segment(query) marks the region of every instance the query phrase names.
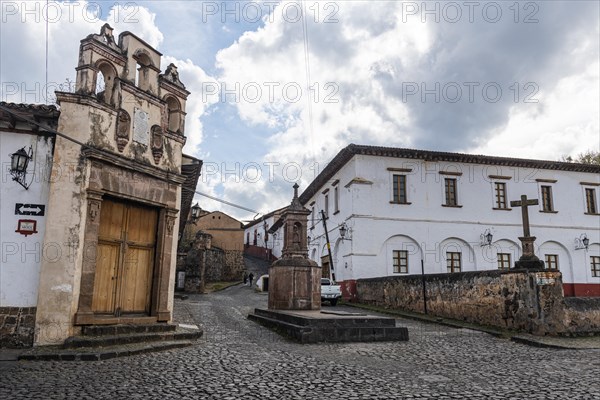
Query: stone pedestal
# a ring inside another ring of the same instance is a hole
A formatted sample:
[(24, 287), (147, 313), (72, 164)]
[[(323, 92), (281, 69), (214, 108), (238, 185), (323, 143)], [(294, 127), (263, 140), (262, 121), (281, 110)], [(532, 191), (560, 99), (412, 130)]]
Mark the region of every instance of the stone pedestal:
[(312, 260), (305, 258), (289, 258), (276, 261), (269, 269), (269, 287), (268, 308), (271, 310), (320, 310), (321, 306), (321, 268)]
[(517, 262), (515, 262), (515, 269), (519, 269), (540, 270), (544, 269), (544, 262), (540, 260), (534, 253), (534, 242), (537, 237), (529, 236), (524, 237), (519, 237), (522, 244), (523, 254)]

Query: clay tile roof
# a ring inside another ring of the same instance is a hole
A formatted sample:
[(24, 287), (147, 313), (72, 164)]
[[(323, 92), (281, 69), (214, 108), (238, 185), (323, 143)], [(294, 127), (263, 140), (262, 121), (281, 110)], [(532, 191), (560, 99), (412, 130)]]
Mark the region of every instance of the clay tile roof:
[(180, 217), (179, 235), (181, 236), (185, 227), (191, 207), (192, 202), (194, 197), (197, 184), (201, 173), (202, 161), (198, 159), (185, 155), (184, 154), (184, 159), (188, 159), (192, 161), (189, 163), (182, 164), (181, 171), (186, 178), (182, 186)]
[(525, 159), (458, 153), (411, 149), (350, 144), (340, 151), (311, 183), (299, 197), (302, 204), (306, 204), (342, 167), (356, 155), (364, 155), (432, 161), (441, 161), (516, 167), (593, 173), (600, 174), (600, 165), (573, 163), (544, 160)]

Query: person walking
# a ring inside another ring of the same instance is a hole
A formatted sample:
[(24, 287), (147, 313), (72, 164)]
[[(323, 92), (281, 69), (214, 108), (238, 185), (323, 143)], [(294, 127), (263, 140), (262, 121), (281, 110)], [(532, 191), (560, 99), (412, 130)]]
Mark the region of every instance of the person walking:
[(253, 280), (254, 276), (253, 273), (250, 273), (248, 277), (249, 281), (249, 286), (252, 287)]

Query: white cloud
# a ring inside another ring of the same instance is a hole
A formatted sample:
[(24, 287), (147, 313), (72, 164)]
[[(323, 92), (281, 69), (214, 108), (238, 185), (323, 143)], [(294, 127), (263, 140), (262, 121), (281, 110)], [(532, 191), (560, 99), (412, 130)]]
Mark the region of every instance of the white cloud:
[[(241, 119), (254, 128), (268, 127), (276, 131), (268, 140), (263, 160), (283, 164), (296, 162), (304, 166), (301, 187), (312, 181), (311, 164), (318, 161), (321, 166), (349, 142), (379, 145), (413, 147), (439, 150), (480, 152), (490, 154), (557, 159), (564, 153), (577, 153), (598, 145), (598, 36), (597, 5), (586, 4), (587, 10), (560, 3), (546, 3), (535, 24), (524, 24), (520, 15), (517, 24), (507, 4), (501, 21), (490, 23), (479, 8), (471, 22), (467, 12), (459, 23), (448, 23), (449, 14), (443, 14), (439, 23), (422, 23), (422, 18), (431, 19), (431, 15), (411, 15), (403, 2), (354, 2), (336, 3), (336, 23), (328, 24), (314, 21), (316, 15), (309, 11), (307, 23), (310, 53), (306, 59), (302, 24), (287, 22), (280, 12), (288, 2), (282, 2), (274, 13), (274, 20), (258, 30), (244, 33), (236, 43), (218, 53), (219, 80), (230, 89), (238, 85), (258, 85), (263, 88), (263, 96), (252, 102), (242, 95), (235, 104)], [(432, 95), (407, 97), (407, 85), (414, 82), (420, 90), (457, 83), (463, 90), (463, 97), (455, 104), (438, 91), (439, 102)], [(266, 187), (259, 204), (269, 204), (271, 210), (286, 204), (269, 196), (273, 191), (282, 192), (291, 184), (282, 177)], [(225, 185), (225, 193), (232, 198), (251, 201), (246, 191), (257, 197), (256, 190), (242, 183)], [(299, 102), (289, 101), (281, 90), (287, 83), (301, 87), (305, 95)], [(494, 103), (481, 92), (486, 83), (501, 86), (502, 100)], [(540, 102), (534, 105), (523, 102), (529, 83), (536, 85)], [(310, 66), (311, 83), (319, 88), (319, 99), (313, 89), (310, 113), (307, 96), (307, 61)], [(279, 84), (272, 98), (265, 94), (265, 81)], [(516, 82), (520, 89), (518, 103), (513, 103), (511, 86)], [(474, 100), (470, 102), (467, 83), (477, 82)], [(334, 92), (325, 90), (326, 83), (334, 83)], [(324, 101), (324, 95), (332, 93), (334, 101)], [(573, 23), (568, 25), (558, 23), (566, 19)]]

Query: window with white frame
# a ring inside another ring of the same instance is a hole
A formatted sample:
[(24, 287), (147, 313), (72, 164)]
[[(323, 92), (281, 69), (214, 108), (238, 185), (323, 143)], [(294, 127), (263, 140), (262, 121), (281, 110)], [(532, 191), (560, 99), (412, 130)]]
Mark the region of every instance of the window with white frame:
[(325, 217), (326, 219), (329, 218), (329, 195), (327, 194), (325, 194), (324, 199), (324, 207)]

